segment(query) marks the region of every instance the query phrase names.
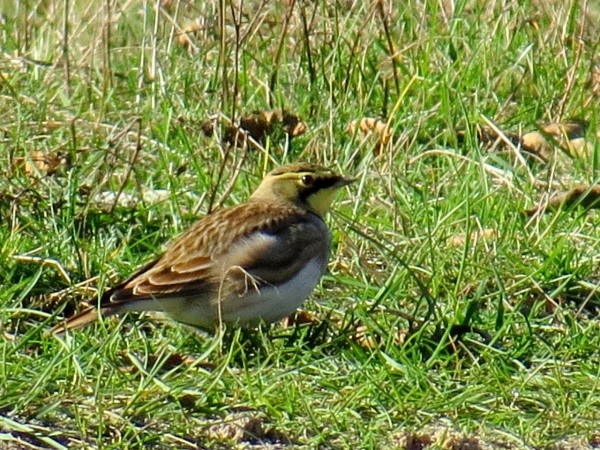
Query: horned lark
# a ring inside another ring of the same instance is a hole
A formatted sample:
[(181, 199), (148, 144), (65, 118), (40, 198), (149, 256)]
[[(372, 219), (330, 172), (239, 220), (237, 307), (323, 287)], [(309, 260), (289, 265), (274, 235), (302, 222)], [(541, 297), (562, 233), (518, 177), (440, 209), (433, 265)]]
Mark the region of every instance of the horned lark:
[(53, 328), (52, 332), (57, 333), (86, 325), (97, 319), (99, 312), (104, 316), (134, 311), (155, 311), (163, 313), (179, 322), (208, 329), (223, 324), (253, 325), (261, 321), (272, 322), (293, 313), (314, 289), (326, 269), (330, 251), (330, 234), (323, 217), (329, 209), (336, 191), (354, 181), (317, 165), (303, 163), (283, 166), (272, 171), (265, 177), (247, 203), (216, 211), (192, 225), (190, 229), (175, 240), (159, 258), (145, 265), (121, 284), (105, 292), (100, 299), (99, 308), (89, 307)]

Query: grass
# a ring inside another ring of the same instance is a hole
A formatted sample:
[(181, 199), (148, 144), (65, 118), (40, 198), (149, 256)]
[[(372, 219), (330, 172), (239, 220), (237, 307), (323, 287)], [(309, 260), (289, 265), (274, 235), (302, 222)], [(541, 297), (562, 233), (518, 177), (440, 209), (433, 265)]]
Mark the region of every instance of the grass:
[[(1, 1), (0, 154), (0, 286), (0, 439), (7, 448), (405, 448), (584, 448), (597, 444), (600, 418), (598, 256), (600, 249), (597, 212), (572, 208), (526, 218), (522, 212), (558, 186), (598, 182), (598, 86), (592, 75), (598, 69), (597, 2), (408, 2), (400, 7), (391, 2), (161, 2), (102, 1)], [(340, 195), (330, 221), (335, 244), (329, 273), (305, 306), (319, 321), (311, 326), (272, 326), (253, 331), (227, 330), (226, 336), (201, 335), (179, 325), (130, 316), (106, 321), (58, 340), (44, 331), (79, 305), (159, 253), (162, 245), (211, 208), (243, 202), (267, 169), (294, 160), (319, 161), (360, 180)], [(507, 130), (527, 130), (572, 117), (588, 119), (588, 156), (574, 160), (561, 154), (549, 163), (520, 163), (513, 153), (486, 148), (478, 142), (475, 128), (489, 120)], [(258, 149), (223, 148), (217, 139), (204, 137), (199, 124), (217, 112), (235, 120), (247, 112), (281, 107), (303, 116), (310, 129), (290, 146), (274, 137)], [(379, 157), (373, 156), (373, 140), (347, 134), (348, 122), (365, 117), (383, 117), (394, 131), (394, 138)], [(37, 152), (57, 156), (54, 174), (35, 162)], [(187, 47), (178, 42), (188, 23), (201, 23)], [(476, 238), (473, 231), (494, 229), (493, 239)], [(459, 245), (449, 243), (462, 233)]]

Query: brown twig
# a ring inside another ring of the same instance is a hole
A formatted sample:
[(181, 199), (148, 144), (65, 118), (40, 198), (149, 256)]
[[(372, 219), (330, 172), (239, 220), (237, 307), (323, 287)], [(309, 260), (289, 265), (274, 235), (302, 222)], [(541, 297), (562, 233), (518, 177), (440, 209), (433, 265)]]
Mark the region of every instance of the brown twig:
[(227, 186), (217, 202), (218, 207), (222, 207), (226, 200), (230, 195), (241, 172), (241, 169), (248, 156), (248, 151), (244, 151), (239, 161), (234, 169)]
[[(310, 44), (310, 36), (306, 14), (306, 6), (304, 2), (301, 2), (300, 11), (301, 20), (303, 29), (303, 36), (305, 44), (305, 48), (307, 60), (310, 84), (312, 88), (316, 79), (316, 75), (315, 70), (313, 66), (311, 49)], [(314, 6), (317, 7), (317, 5)]]
[(106, 98), (110, 89), (113, 85), (112, 75), (111, 52), (111, 18), (112, 20), (111, 0), (106, 0), (105, 5), (105, 16), (102, 31), (102, 54), (103, 58), (102, 62), (103, 76), (103, 98)]
[(241, 45), (241, 20), (243, 9), (243, 0), (241, 0), (238, 15), (236, 13), (233, 2), (230, 2), (230, 7), (234, 25), (235, 35), (234, 60), (233, 71), (234, 69), (233, 88), (233, 93), (231, 101), (231, 116), (233, 120), (235, 120), (237, 100), (239, 89), (239, 57)]
[[(586, 21), (582, 19), (580, 22), (580, 27), (579, 32), (576, 38), (577, 40), (577, 46), (574, 61), (571, 65), (567, 73), (567, 84), (563, 96), (559, 102), (557, 108), (557, 113), (555, 119), (556, 122), (560, 122), (562, 119), (567, 101), (571, 98), (571, 94), (576, 80), (576, 72), (579, 66), (584, 46), (584, 36)], [(583, 3), (583, 10), (587, 10), (587, 0)], [(572, 7), (576, 4), (574, 1)]]
[(123, 191), (128, 180), (142, 148), (141, 139), (141, 118), (137, 117), (129, 124), (121, 134), (125, 133), (132, 128), (137, 125), (138, 129), (136, 143), (136, 147), (134, 152), (131, 158), (125, 177), (122, 182), (116, 195), (113, 203), (109, 211), (109, 215), (113, 213), (118, 203), (120, 197)]
[(65, 0), (64, 5), (63, 37), (62, 42), (63, 57), (65, 72), (66, 80), (67, 94), (70, 98), (72, 94), (71, 83), (71, 68), (69, 54), (69, 0)]
[(388, 46), (389, 56), (391, 58), (392, 64), (393, 75), (396, 91), (399, 95), (400, 92), (399, 81), (397, 70), (398, 62), (392, 39), (391, 37), (386, 15), (384, 9), (383, 0), (377, 0), (377, 6), (380, 16), (384, 30), (384, 32)]
[(227, 57), (226, 59), (227, 52), (226, 23), (226, 0), (221, 0), (219, 3), (219, 17), (220, 39), (220, 43), (219, 60), (222, 65), (221, 70), (222, 75), (221, 110), (224, 111), (226, 106), (229, 92), (229, 88), (227, 74)]
[(211, 188), (211, 192), (209, 198), (207, 210), (207, 215), (211, 213), (214, 205), (217, 193), (218, 187), (219, 186), (225, 170), (229, 156), (232, 147), (226, 147), (224, 156), (219, 168), (216, 181)]
[(269, 87), (270, 96), (269, 97), (269, 104), (272, 109), (274, 106), (273, 100), (274, 96), (275, 88), (277, 81), (278, 71), (280, 64), (281, 57), (286, 35), (292, 14), (295, 6), (296, 0), (291, 0), (289, 4), (288, 10), (284, 19), (282, 30), (278, 44), (275, 58), (273, 64), (273, 69), (270, 80)]

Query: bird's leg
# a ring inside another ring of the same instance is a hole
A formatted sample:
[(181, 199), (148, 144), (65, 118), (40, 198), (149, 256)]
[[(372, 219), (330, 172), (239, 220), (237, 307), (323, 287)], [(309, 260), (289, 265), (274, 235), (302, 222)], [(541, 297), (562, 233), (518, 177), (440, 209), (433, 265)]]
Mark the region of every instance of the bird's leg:
[(240, 297), (247, 295), (250, 289), (254, 289), (256, 293), (260, 295), (260, 284), (265, 282), (265, 281), (251, 274), (245, 269), (238, 265), (234, 266), (230, 266), (225, 273), (223, 278), (227, 277), (228, 274), (232, 273), (232, 277), (240, 278), (240, 275), (244, 277), (244, 290), (237, 295)]

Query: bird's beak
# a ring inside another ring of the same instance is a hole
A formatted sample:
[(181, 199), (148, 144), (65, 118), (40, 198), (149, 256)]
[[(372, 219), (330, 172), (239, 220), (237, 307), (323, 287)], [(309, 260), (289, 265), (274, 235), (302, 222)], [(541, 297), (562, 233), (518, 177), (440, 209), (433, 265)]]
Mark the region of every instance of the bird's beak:
[(358, 180), (356, 178), (352, 178), (340, 177), (340, 179), (336, 182), (334, 186), (337, 188), (340, 188), (344, 186), (348, 185)]

